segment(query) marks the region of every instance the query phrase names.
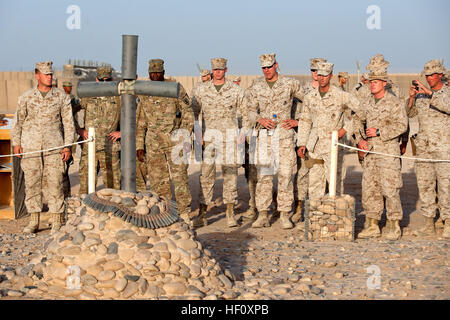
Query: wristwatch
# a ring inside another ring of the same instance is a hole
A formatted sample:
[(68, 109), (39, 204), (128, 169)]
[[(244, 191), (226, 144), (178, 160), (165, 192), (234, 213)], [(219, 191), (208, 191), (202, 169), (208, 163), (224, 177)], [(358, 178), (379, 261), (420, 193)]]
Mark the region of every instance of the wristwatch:
[(378, 129), (376, 129), (376, 136), (380, 136), (380, 130)]

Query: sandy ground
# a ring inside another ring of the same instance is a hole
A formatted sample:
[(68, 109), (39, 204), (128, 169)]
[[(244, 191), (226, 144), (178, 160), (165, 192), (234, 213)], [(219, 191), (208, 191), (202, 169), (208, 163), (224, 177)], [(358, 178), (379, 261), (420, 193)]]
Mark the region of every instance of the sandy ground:
[[(415, 211), (418, 198), (418, 191), (412, 161), (407, 159), (402, 165), (403, 186), (401, 193), (404, 217), (401, 223), (403, 230), (403, 238), (398, 241), (388, 241), (381, 238), (374, 240), (357, 240), (353, 242), (309, 242), (304, 240), (304, 234), (296, 229), (282, 230), (277, 217), (272, 216), (272, 224), (271, 228), (251, 229), (251, 222), (246, 222), (233, 229), (227, 228), (225, 218), (225, 206), (221, 199), (222, 181), (220, 170), (218, 174), (214, 194), (215, 206), (208, 211), (208, 225), (197, 230), (197, 238), (212, 252), (223, 268), (229, 269), (236, 279), (235, 288), (243, 287), (236, 297), (248, 299), (324, 299), (450, 299), (450, 290), (449, 241), (441, 238), (442, 228), (434, 238), (416, 238), (411, 232), (421, 226), (423, 217)], [(345, 154), (344, 160), (347, 171), (345, 183), (345, 193), (356, 197), (356, 232), (360, 231), (364, 222), (361, 205), (361, 184), (362, 170), (355, 153)], [(237, 215), (247, 210), (249, 196), (243, 168), (240, 168), (238, 181), (239, 203), (237, 207)], [(200, 165), (191, 165), (189, 169), (190, 185), (193, 200), (192, 209), (198, 211), (199, 177)], [(0, 233), (17, 235), (28, 222), (28, 218), (14, 221), (0, 220)], [(7, 253), (0, 256), (0, 266), (17, 268), (29, 261), (25, 252), (12, 261)], [(26, 241), (30, 241), (30, 254), (38, 246), (37, 239), (49, 233), (48, 215), (44, 214), (42, 226), (43, 230), (32, 240), (22, 239), (25, 243), (20, 247), (27, 246)], [(381, 286), (376, 289), (369, 289), (367, 285), (370, 274), (367, 268), (372, 267), (381, 269)], [(76, 158), (76, 164), (71, 167), (70, 176), (73, 194), (77, 193), (79, 187), (77, 173), (78, 164)], [(300, 284), (308, 284), (311, 292), (300, 295), (293, 289)], [(3, 249), (14, 244), (2, 242), (0, 237), (0, 243)], [(406, 155), (411, 156), (411, 150), (409, 145)], [(278, 294), (270, 290), (266, 289), (278, 288)], [(383, 213), (382, 227), (385, 222)]]

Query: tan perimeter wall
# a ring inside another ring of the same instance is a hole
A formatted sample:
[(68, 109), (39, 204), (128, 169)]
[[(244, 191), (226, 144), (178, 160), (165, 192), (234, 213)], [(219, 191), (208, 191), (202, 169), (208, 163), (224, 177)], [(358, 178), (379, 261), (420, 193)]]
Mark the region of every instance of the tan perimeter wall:
[[(16, 109), (18, 97), (25, 92), (36, 85), (33, 72), (0, 72), (0, 113), (14, 113)], [(391, 74), (390, 77), (394, 83), (398, 84), (403, 89), (405, 96), (408, 93), (411, 80), (418, 76), (415, 74)], [(181, 83), (190, 96), (194, 86), (200, 81), (200, 77), (184, 76), (172, 76), (170, 77)], [(56, 71), (55, 76), (58, 80), (58, 87), (62, 88), (63, 81), (71, 81), (73, 84), (73, 93), (76, 94), (78, 78), (62, 78), (63, 71)], [(259, 75), (240, 75), (241, 79), (241, 86), (246, 89), (256, 77), (260, 77)], [(357, 74), (351, 74), (347, 88), (352, 89), (357, 83)], [(296, 78), (302, 83), (309, 81), (311, 75), (290, 75)], [(337, 75), (335, 75), (332, 82), (337, 85)], [(229, 79), (234, 79), (238, 75), (228, 75)], [(425, 80), (422, 76), (419, 80), (426, 84)]]

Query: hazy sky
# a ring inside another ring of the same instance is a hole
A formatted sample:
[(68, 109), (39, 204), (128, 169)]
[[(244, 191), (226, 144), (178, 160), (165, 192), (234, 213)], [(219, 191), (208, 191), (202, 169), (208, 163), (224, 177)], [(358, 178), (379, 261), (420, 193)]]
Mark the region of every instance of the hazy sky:
[[(31, 71), (37, 61), (53, 60), (57, 70), (71, 58), (111, 63), (115, 69), (121, 70), (122, 34), (139, 34), (138, 57), (138, 75), (147, 74), (148, 60), (152, 58), (165, 59), (166, 75), (198, 75), (196, 63), (209, 68), (211, 57), (224, 57), (228, 59), (229, 74), (261, 74), (258, 56), (263, 53), (276, 53), (282, 74), (299, 74), (308, 72), (310, 57), (324, 57), (335, 64), (335, 73), (342, 71), (356, 73), (356, 59), (361, 60), (363, 70), (373, 54), (382, 53), (391, 64), (389, 73), (420, 72), (427, 61), (434, 58), (444, 58), (447, 68), (449, 60), (450, 0), (429, 0), (387, 1), (375, 0), (317, 1), (214, 0), (108, 1), (45, 0), (37, 1), (10, 1), (0, 0), (0, 41), (2, 50), (0, 62), (0, 71)], [(80, 29), (68, 29), (67, 22), (76, 22), (66, 11), (71, 4), (80, 7)], [(379, 30), (366, 27), (368, 18), (373, 24), (378, 21), (371, 19), (373, 12), (367, 13), (367, 8), (374, 4), (380, 8)]]

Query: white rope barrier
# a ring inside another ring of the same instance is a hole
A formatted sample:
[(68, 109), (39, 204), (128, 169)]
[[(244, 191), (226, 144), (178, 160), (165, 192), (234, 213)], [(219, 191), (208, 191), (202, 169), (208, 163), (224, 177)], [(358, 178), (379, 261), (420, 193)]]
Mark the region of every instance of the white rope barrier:
[(26, 155), (30, 154), (41, 153), (56, 150), (68, 147), (74, 145), (80, 144), (93, 141), (93, 138), (87, 138), (89, 139), (62, 146), (50, 148), (49, 149), (41, 150), (34, 151), (16, 154), (2, 155), (0, 155), (0, 158), (4, 157), (8, 157), (22, 155)]
[(339, 146), (353, 150), (360, 151), (365, 153), (369, 153), (376, 154), (384, 156), (393, 157), (404, 159), (414, 160), (426, 162), (450, 162), (450, 160), (436, 159), (421, 158), (415, 157), (411, 157), (396, 155), (389, 154), (372, 151), (365, 150), (354, 147), (353, 147), (337, 142), (336, 144)]

